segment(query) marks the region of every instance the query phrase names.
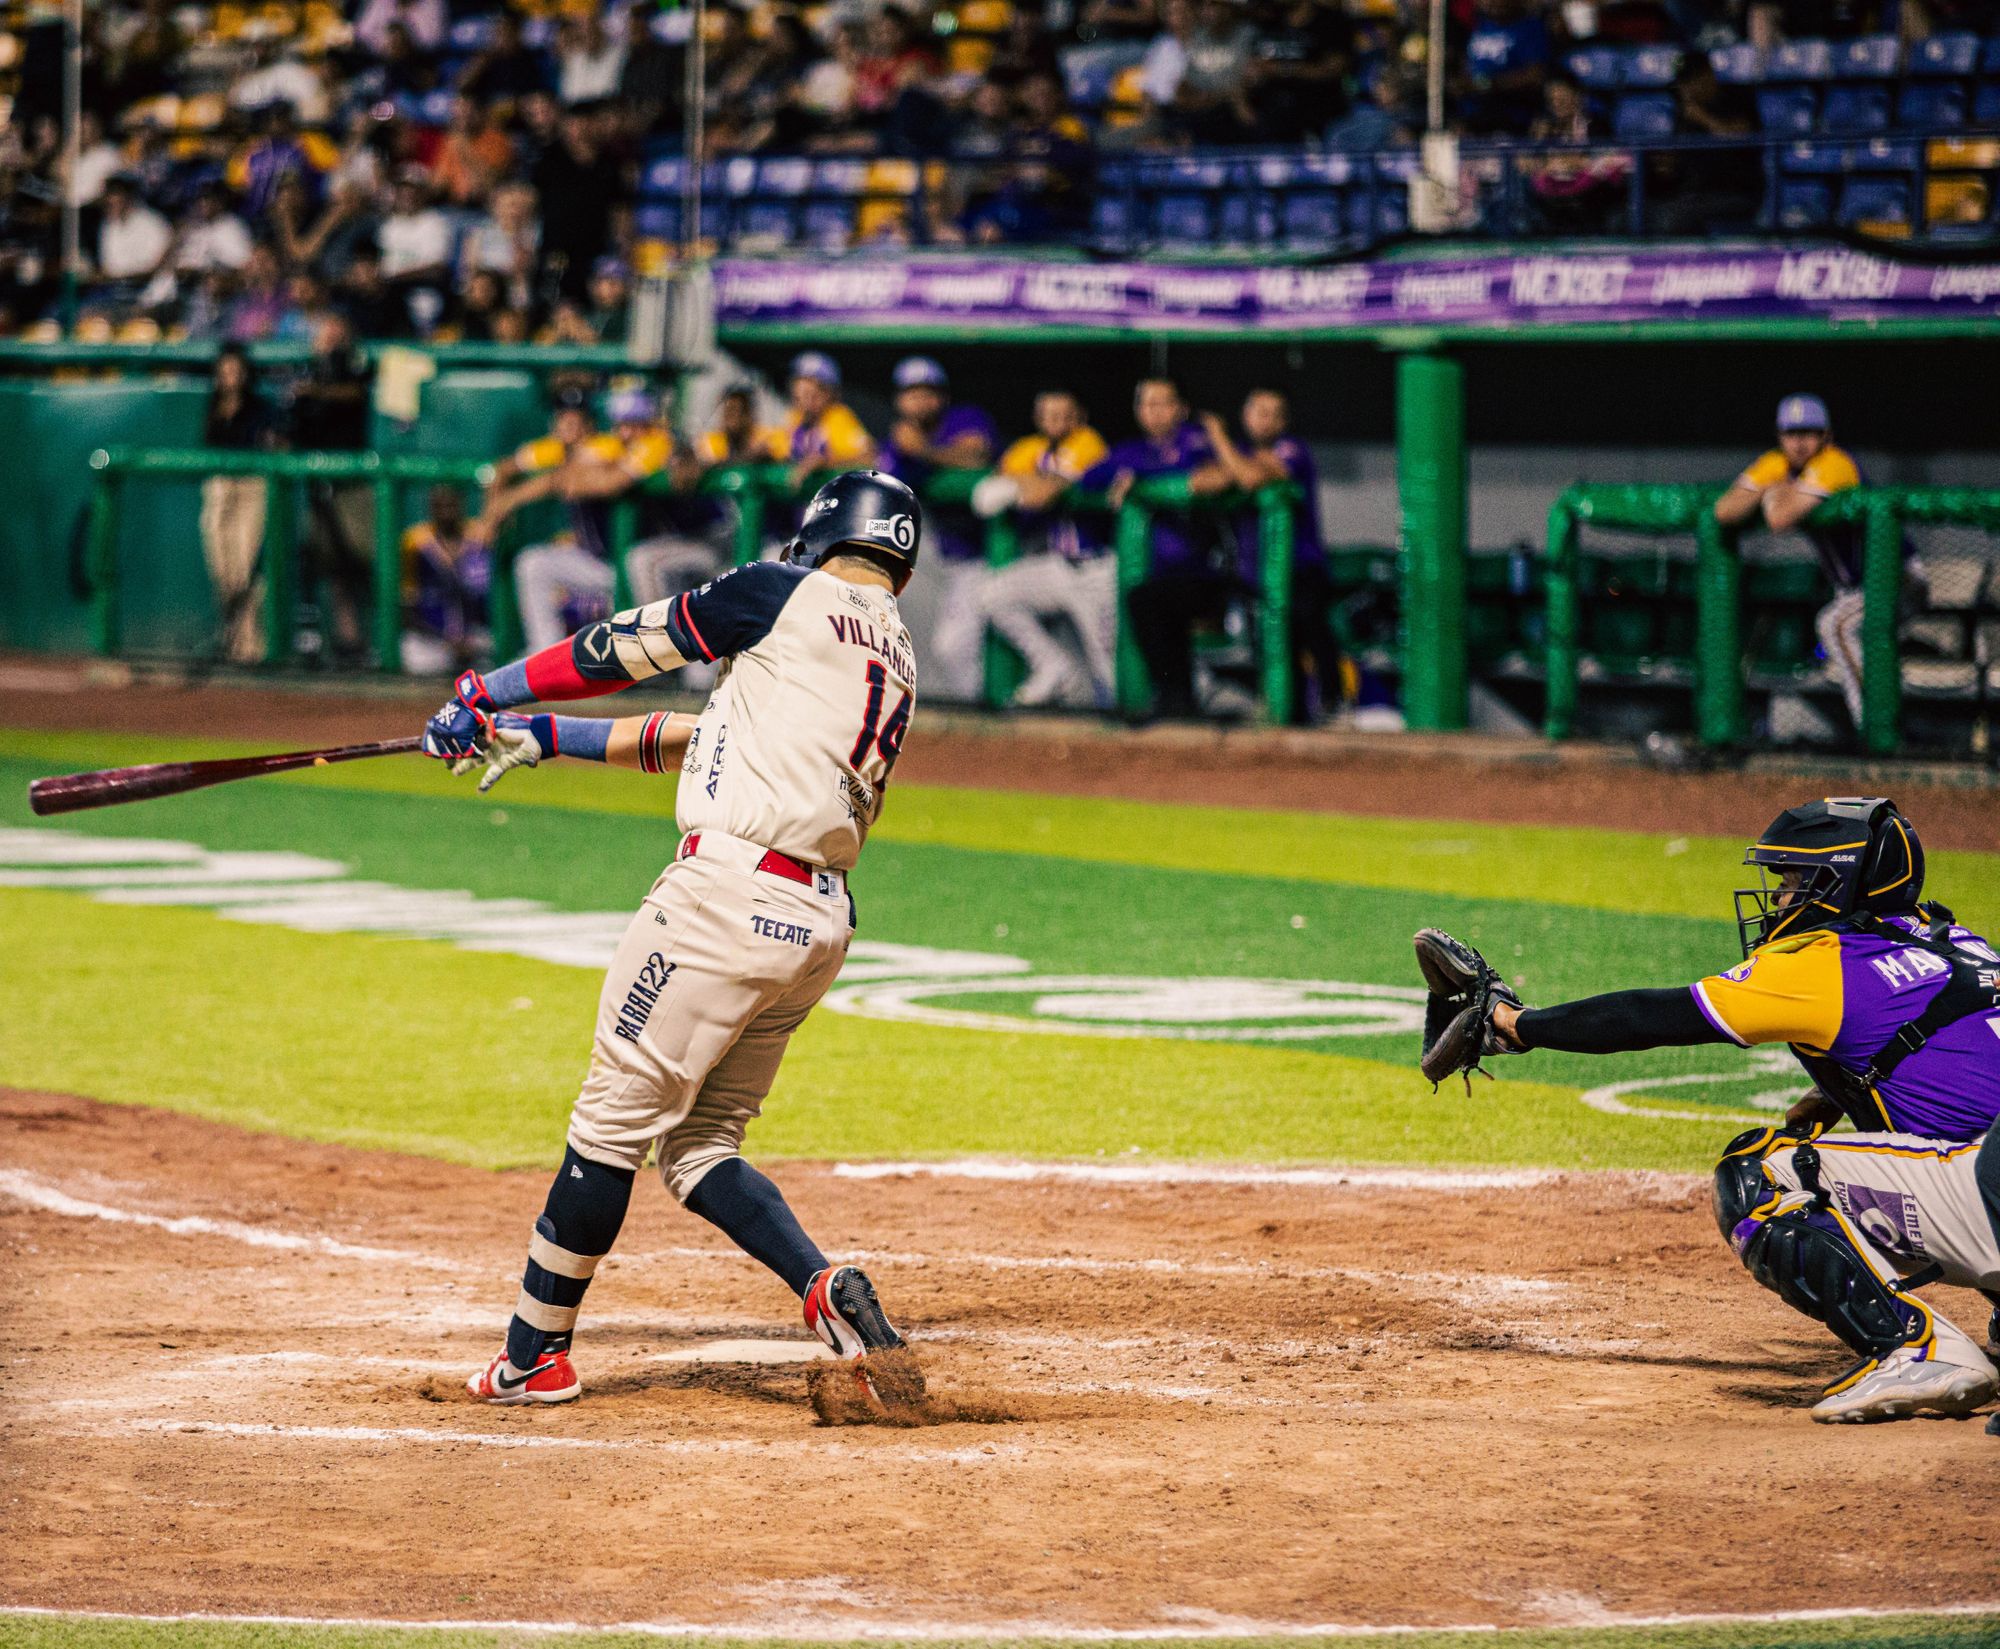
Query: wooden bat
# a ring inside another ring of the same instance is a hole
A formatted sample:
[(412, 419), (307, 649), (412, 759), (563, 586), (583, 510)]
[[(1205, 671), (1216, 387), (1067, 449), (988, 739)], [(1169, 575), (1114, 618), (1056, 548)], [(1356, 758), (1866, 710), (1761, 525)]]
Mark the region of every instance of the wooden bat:
[(422, 739), (415, 737), (307, 751), (199, 761), (158, 763), (37, 779), (29, 785), (29, 803), (35, 815), (54, 815), (178, 794), (230, 781), (418, 750)]

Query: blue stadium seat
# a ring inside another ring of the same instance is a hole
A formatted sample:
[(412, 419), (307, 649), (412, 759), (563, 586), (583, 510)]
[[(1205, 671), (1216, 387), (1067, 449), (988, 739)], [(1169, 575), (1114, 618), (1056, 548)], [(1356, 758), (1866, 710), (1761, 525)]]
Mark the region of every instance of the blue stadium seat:
[(1104, 42), (1068, 48), (1060, 53), (1059, 59), (1069, 101), (1076, 110), (1089, 111), (1103, 108), (1109, 101), (1113, 81), (1127, 68), (1135, 65), (1143, 58), (1146, 48), (1143, 42)]
[(1835, 54), (1835, 75), (1843, 79), (1893, 79), (1901, 69), (1901, 43), (1894, 34), (1879, 34), (1851, 39), (1842, 43)]
[(1980, 42), (1977, 36), (1969, 32), (1955, 32), (1934, 35), (1916, 43), (1911, 51), (1906, 70), (1910, 76), (1941, 78), (1968, 76), (1973, 73), (1979, 57)]
[(654, 201), (640, 204), (635, 215), (635, 226), (638, 236), (643, 239), (679, 240), (681, 215), (678, 202)]
[(2000, 34), (1993, 34), (1986, 39), (1981, 51), (1979, 65), (1980, 71), (1987, 76), (2000, 75)]
[(1340, 195), (1329, 191), (1313, 190), (1288, 194), (1284, 199), (1281, 216), (1283, 237), (1288, 244), (1328, 245), (1343, 238), (1343, 219)]
[(1987, 82), (1980, 85), (1975, 95), (1972, 113), (1972, 123), (1978, 126), (2000, 125), (2000, 83)]
[(1358, 175), (1354, 157), (1340, 153), (1303, 154), (1296, 158), (1296, 176), (1331, 187), (1340, 187), (1353, 180)]
[(1092, 204), (1091, 238), (1101, 245), (1116, 247), (1130, 245), (1134, 235), (1134, 210), (1132, 200), (1121, 194), (1100, 194)]
[(1572, 52), (1567, 59), (1569, 71), (1579, 84), (1587, 89), (1600, 91), (1614, 89), (1620, 85), (1624, 70), (1624, 54), (1610, 47), (1592, 47)]
[(1807, 141), (1787, 144), (1780, 154), (1782, 169), (1790, 175), (1839, 175), (1847, 170), (1848, 145)]
[(842, 249), (852, 242), (856, 229), (857, 210), (853, 202), (846, 200), (811, 201), (804, 207), (801, 239), (817, 248), (832, 250)]
[(1806, 81), (1831, 79), (1833, 75), (1833, 54), (1831, 44), (1822, 38), (1782, 42), (1770, 56), (1766, 78), (1775, 81)]
[(1744, 43), (1713, 49), (1709, 55), (1712, 69), (1722, 83), (1736, 85), (1761, 85), (1767, 77), (1765, 57), (1757, 47)]
[(1864, 172), (1914, 174), (1919, 165), (1921, 144), (1918, 140), (1883, 136), (1874, 136), (1864, 143), (1846, 145), (1846, 169), (1851, 172)]
[(1964, 85), (1948, 81), (1917, 81), (1905, 82), (1899, 93), (1896, 108), (1896, 122), (1900, 126), (1924, 130), (1952, 129), (1964, 126), (1966, 117), (1967, 97)]
[(461, 17), (452, 24), (447, 39), (450, 49), (463, 53), (477, 52), (485, 48), (491, 40), (495, 19), (491, 16)]
[(1225, 195), (1219, 205), (1216, 226), (1216, 239), (1221, 243), (1240, 246), (1271, 244), (1277, 237), (1278, 227), (1275, 209), (1269, 195), (1238, 192)]
[(740, 239), (754, 239), (766, 245), (777, 246), (790, 245), (795, 233), (796, 223), (793, 207), (786, 202), (752, 199), (740, 207), (734, 215), (734, 235)]
[(1383, 188), (1377, 191), (1372, 207), (1367, 191), (1354, 191), (1349, 195), (1346, 214), (1349, 233), (1365, 238), (1403, 234), (1407, 229), (1407, 191), (1400, 189)]
[(1213, 221), (1208, 200), (1204, 195), (1168, 193), (1155, 198), (1153, 210), (1153, 234), (1161, 242), (1185, 245), (1206, 245), (1213, 239)]
[(1813, 88), (1803, 85), (1761, 89), (1756, 95), (1760, 126), (1765, 132), (1780, 135), (1807, 135), (1814, 129), (1817, 112), (1817, 95)]
[(1640, 46), (1626, 53), (1623, 82), (1626, 86), (1636, 88), (1667, 88), (1673, 85), (1681, 67), (1681, 54), (1678, 48), (1663, 46)]
[[(740, 199), (748, 196), (756, 191), (759, 167), (758, 160), (749, 156), (735, 156), (719, 163), (724, 189), (731, 198)], [(704, 192), (711, 186), (709, 173), (715, 168), (707, 166), (704, 170)]]
[(1284, 153), (1259, 154), (1246, 163), (1250, 181), (1253, 186), (1269, 189), (1282, 190), (1302, 176), (1301, 160), (1305, 157)]
[(679, 155), (667, 155), (650, 159), (644, 166), (641, 179), (641, 193), (643, 197), (678, 198), (683, 188), (686, 175), (686, 164)]
[(442, 128), (449, 124), (455, 94), (447, 89), (441, 88), (427, 93), (418, 104), (418, 122), (424, 125)]
[(857, 196), (864, 194), (867, 188), (868, 162), (860, 159), (840, 158), (819, 161), (815, 168), (812, 187), (814, 193), (824, 195)]
[(1838, 221), (1843, 226), (1851, 226), (1864, 221), (1909, 224), (1912, 217), (1912, 184), (1908, 178), (1854, 178), (1847, 183), (1842, 193)]
[(1820, 180), (1783, 179), (1778, 183), (1775, 213), (1777, 227), (1788, 230), (1819, 229), (1830, 226), (1832, 218), (1832, 184)]
[(761, 196), (783, 198), (795, 198), (809, 193), (813, 179), (813, 161), (805, 157), (782, 157), (765, 159), (758, 163), (754, 192)]
[(1890, 120), (1890, 101), (1888, 88), (1877, 85), (1836, 85), (1828, 89), (1821, 119), (1822, 130), (1830, 135), (1868, 135), (1886, 130)]
[(1232, 167), (1230, 162), (1212, 157), (1184, 155), (1174, 157), (1166, 164), (1163, 182), (1182, 189), (1218, 190), (1229, 184)]
[(1676, 100), (1671, 93), (1645, 92), (1621, 96), (1614, 110), (1612, 125), (1613, 135), (1622, 141), (1641, 142), (1667, 138), (1674, 135), (1676, 124)]
[(522, 26), (522, 39), (525, 46), (534, 51), (545, 51), (554, 45), (557, 29), (557, 20), (553, 17), (545, 15), (526, 18)]

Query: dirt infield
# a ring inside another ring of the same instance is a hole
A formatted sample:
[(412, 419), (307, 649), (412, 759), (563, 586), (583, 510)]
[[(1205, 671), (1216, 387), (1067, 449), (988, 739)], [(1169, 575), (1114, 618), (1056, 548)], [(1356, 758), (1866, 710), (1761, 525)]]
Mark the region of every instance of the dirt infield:
[[(1818, 793), (1890, 793), (1919, 824), (1930, 847), (2000, 850), (2000, 786), (1970, 767), (1945, 784), (1934, 770), (1886, 766), (1673, 774), (1650, 772), (1623, 750), (1481, 737), (1158, 727), (1135, 733), (1092, 720), (1005, 719), (925, 710), (918, 717), (899, 764), (898, 781), (1200, 804), (1531, 824), (1573, 822), (1638, 831), (1753, 836), (1781, 809)], [(86, 666), (0, 659), (0, 726), (232, 737), (303, 747), (404, 736), (418, 730), (437, 689), (387, 683), (370, 692), (159, 683), (116, 690)]]
[[(1631, 1176), (1387, 1176), (1363, 1183), (1075, 1180), (1049, 1175), (1007, 1182), (793, 1164), (776, 1172), (812, 1229), (867, 1263), (942, 1394), (976, 1417), (914, 1430), (816, 1425), (801, 1362), (748, 1361), (811, 1351), (783, 1289), (648, 1182), (591, 1296), (578, 1355), (587, 1396), (564, 1410), (490, 1410), (461, 1398), (458, 1383), (496, 1346), (543, 1181), (234, 1132), (181, 1117), (47, 1095), (0, 1093), (0, 1295), (11, 1329), (0, 1428), (0, 1597), (10, 1604), (313, 1615), (708, 1623), (746, 1630), (1567, 1622), (1617, 1614), (1959, 1604), (2000, 1598), (1989, 1537), (1998, 1445), (1970, 1421), (1818, 1429), (1802, 1409), (1845, 1354), (1745, 1278), (1718, 1241), (1699, 1185)], [(1975, 1298), (1937, 1290), (1937, 1304), (1975, 1323)]]

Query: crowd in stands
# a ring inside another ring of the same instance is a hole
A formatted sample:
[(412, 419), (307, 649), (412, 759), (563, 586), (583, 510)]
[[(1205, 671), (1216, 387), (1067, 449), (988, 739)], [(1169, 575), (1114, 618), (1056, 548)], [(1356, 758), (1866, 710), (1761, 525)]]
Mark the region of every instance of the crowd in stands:
[[(305, 334), (320, 308), (341, 306), (363, 336), (506, 342), (616, 340), (634, 267), (650, 267), (683, 232), (670, 158), (682, 144), (692, 14), (682, 7), (492, 9), (491, 0), (138, 1), (85, 8), (84, 123), (73, 173), (60, 148), (61, 22), (52, 7), (19, 13), (0, 44), (0, 332), (45, 324), (59, 286), (59, 209), (66, 193), (82, 211), (88, 331), (252, 342)], [(707, 233), (742, 240), (1001, 242), (1087, 234), (1097, 169), (1123, 154), (1297, 144), (1366, 153), (1409, 144), (1422, 123), (1428, 7), (1415, 0), (915, 0), (828, 0), (797, 8), (760, 1), (711, 8), (705, 42), (703, 158), (790, 157), (813, 164), (780, 212), (710, 215)], [(1857, 73), (1894, 72), (1927, 41), (1971, 41), (1937, 60), (1961, 81), (1954, 93), (1887, 104), (1885, 91), (1854, 104), (1863, 127), (1919, 116), (1946, 124), (1981, 117), (1996, 0), (1450, 0), (1446, 86), (1449, 123), (1470, 136), (1569, 141), (1675, 133), (1748, 134), (1770, 119), (1735, 73), (1717, 79), (1712, 63), (1772, 62), (1792, 42), (1888, 44), (1856, 58)], [(1581, 159), (1537, 178), (1549, 199), (1590, 194), (1619, 162)], [(847, 196), (804, 225), (795, 206), (809, 178)], [(1821, 118), (1811, 92), (1774, 105), (1779, 119)]]

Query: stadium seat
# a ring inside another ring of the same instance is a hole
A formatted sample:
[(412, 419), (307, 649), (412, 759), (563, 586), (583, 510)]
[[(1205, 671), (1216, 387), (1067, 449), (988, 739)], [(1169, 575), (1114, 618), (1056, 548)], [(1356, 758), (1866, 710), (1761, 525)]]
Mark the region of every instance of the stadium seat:
[(1070, 104), (1077, 110), (1087, 112), (1103, 109), (1111, 102), (1113, 82), (1122, 71), (1137, 65), (1147, 48), (1143, 42), (1104, 42), (1064, 49), (1059, 59)]
[(1986, 38), (1981, 50), (1979, 64), (1980, 72), (1989, 76), (2000, 75), (2000, 32)]
[(1378, 190), (1372, 203), (1366, 191), (1353, 191), (1348, 197), (1346, 217), (1349, 232), (1364, 239), (1404, 234), (1408, 230), (1407, 193), (1403, 189), (1385, 187)]
[(556, 18), (548, 16), (534, 16), (526, 19), (522, 26), (521, 37), (524, 45), (533, 51), (547, 51), (554, 45), (557, 26)]
[(1835, 143), (1804, 141), (1786, 144), (1780, 155), (1780, 166), (1787, 175), (1839, 175), (1847, 171), (1847, 146)]
[(1269, 195), (1235, 192), (1224, 196), (1218, 204), (1214, 237), (1219, 243), (1238, 246), (1271, 243), (1276, 240), (1278, 231), (1275, 209)]
[(910, 202), (917, 192), (921, 179), (916, 161), (896, 158), (880, 158), (869, 163), (866, 180), (866, 196), (860, 205), (857, 217), (857, 235), (865, 241), (900, 233), (908, 228), (911, 216)]
[(854, 238), (857, 225), (857, 209), (850, 200), (824, 200), (808, 202), (802, 214), (801, 239), (816, 248), (832, 251), (844, 249)]
[(765, 248), (776, 248), (789, 245), (794, 237), (796, 224), (792, 205), (779, 201), (752, 199), (738, 209), (732, 225), (734, 238), (739, 241), (754, 242)]
[(1714, 49), (1709, 53), (1711, 66), (1717, 78), (1725, 84), (1745, 86), (1762, 84), (1767, 77), (1765, 56), (1757, 47), (1744, 43)]
[(1830, 43), (1822, 38), (1782, 42), (1771, 54), (1768, 64), (1767, 78), (1773, 81), (1814, 81), (1830, 79), (1833, 75), (1833, 51)]
[(640, 238), (672, 242), (680, 238), (681, 214), (678, 202), (652, 201), (640, 204), (635, 215), (635, 229)]
[(484, 49), (491, 40), (495, 19), (491, 16), (462, 17), (452, 24), (447, 39), (450, 49), (462, 53), (473, 53)]
[(1121, 249), (1131, 245), (1135, 237), (1135, 212), (1133, 199), (1123, 194), (1100, 194), (1092, 204), (1091, 234), (1093, 241), (1107, 249)]
[(1854, 178), (1847, 183), (1842, 193), (1838, 221), (1844, 228), (1866, 222), (1908, 225), (1912, 217), (1911, 184), (1907, 178)]
[(1314, 191), (1289, 193), (1284, 199), (1280, 216), (1283, 238), (1287, 244), (1323, 246), (1339, 242), (1344, 236), (1341, 196), (1329, 191)]
[(1162, 194), (1154, 200), (1152, 224), (1154, 237), (1162, 242), (1181, 245), (1207, 245), (1213, 237), (1213, 222), (1208, 200), (1205, 196), (1188, 194)]
[(427, 93), (418, 104), (418, 122), (426, 126), (442, 128), (449, 124), (455, 94), (448, 89), (440, 88)]
[(1646, 92), (1621, 96), (1614, 110), (1612, 125), (1613, 135), (1622, 141), (1641, 142), (1669, 138), (1675, 134), (1677, 102), (1671, 93)]
[(1832, 185), (1826, 182), (1787, 178), (1778, 183), (1775, 209), (1776, 227), (1788, 230), (1820, 229), (1828, 227), (1832, 220)]
[(1905, 72), (1914, 77), (1946, 78), (1970, 76), (1978, 63), (1980, 39), (1969, 31), (1933, 35), (1916, 43), (1910, 53)]
[(812, 184), (813, 193), (821, 195), (860, 196), (868, 190), (868, 162), (858, 159), (838, 158), (821, 160), (815, 166)]
[(1295, 161), (1296, 177), (1301, 180), (1308, 180), (1331, 187), (1340, 187), (1354, 180), (1358, 174), (1355, 158), (1345, 154), (1327, 153), (1297, 156)]
[(1911, 174), (1919, 166), (1921, 145), (1916, 139), (1876, 136), (1862, 144), (1846, 146), (1846, 169), (1854, 172)]
[(1946, 81), (1919, 81), (1906, 82), (1900, 90), (1896, 107), (1896, 122), (1899, 126), (1921, 130), (1953, 129), (1964, 125), (1966, 118), (1967, 93), (1963, 85)]
[(805, 195), (811, 188), (813, 180), (813, 162), (807, 157), (781, 157), (765, 159), (758, 163), (755, 185), (757, 195), (789, 199)]
[(1972, 110), (1972, 123), (1977, 126), (2000, 125), (2000, 83), (1988, 82), (1977, 87)]
[(1888, 88), (1877, 85), (1835, 85), (1828, 90), (1821, 117), (1821, 129), (1829, 135), (1842, 136), (1869, 135), (1887, 130), (1890, 119), (1890, 101)]
[(1610, 47), (1593, 47), (1572, 52), (1566, 60), (1570, 73), (1582, 87), (1593, 91), (1613, 90), (1621, 84), (1624, 68), (1623, 54)]
[(1834, 74), (1841, 79), (1894, 79), (1901, 69), (1901, 42), (1891, 33), (1854, 38), (1840, 44), (1835, 55)]
[(641, 179), (641, 193), (643, 197), (662, 198), (678, 198), (683, 189), (687, 173), (685, 161), (678, 155), (657, 157), (645, 163)]
[(1814, 130), (1817, 112), (1817, 93), (1809, 86), (1788, 86), (1781, 88), (1765, 88), (1756, 94), (1759, 122), (1765, 132), (1777, 135), (1806, 135)]
[[(756, 192), (759, 173), (759, 163), (755, 158), (747, 156), (734, 156), (720, 163), (724, 191), (731, 199), (742, 199)], [(705, 168), (704, 190), (709, 186)]]
[(1668, 88), (1673, 85), (1680, 70), (1681, 54), (1677, 48), (1664, 46), (1641, 46), (1626, 53), (1622, 84), (1634, 88)]

